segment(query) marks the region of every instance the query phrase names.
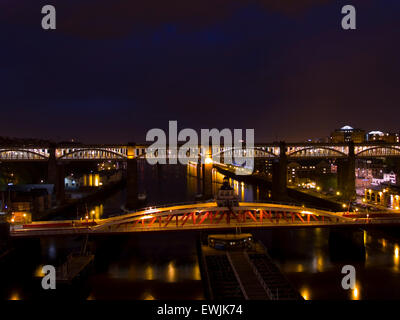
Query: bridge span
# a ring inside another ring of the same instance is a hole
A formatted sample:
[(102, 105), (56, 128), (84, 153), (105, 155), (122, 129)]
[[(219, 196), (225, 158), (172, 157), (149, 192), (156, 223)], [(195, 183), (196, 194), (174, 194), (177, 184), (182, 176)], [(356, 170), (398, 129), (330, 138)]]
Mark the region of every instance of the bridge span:
[(227, 229), (244, 228), (283, 228), (346, 226), (393, 225), (400, 225), (400, 216), (378, 214), (374, 217), (366, 217), (361, 214), (351, 214), (347, 212), (333, 212), (317, 209), (306, 208), (301, 206), (280, 204), (251, 202), (240, 202), (238, 207), (219, 207), (216, 202), (206, 202), (202, 203), (196, 203), (149, 208), (105, 219), (81, 221), (77, 220), (57, 221), (42, 221), (11, 228), (11, 237), (32, 237), (83, 234), (116, 234), (134, 232), (155, 232), (193, 230)]
[(197, 163), (201, 166), (202, 178), (204, 182), (204, 198), (210, 198), (211, 171), (212, 165), (206, 161), (218, 163), (220, 159), (225, 164), (233, 163), (232, 159), (238, 160), (251, 158), (265, 164), (268, 159), (272, 164), (272, 191), (274, 199), (285, 199), (287, 195), (287, 162), (310, 159), (335, 159), (338, 168), (337, 172), (338, 188), (341, 192), (342, 198), (347, 201), (355, 197), (355, 159), (390, 157), (400, 157), (400, 143), (384, 143), (372, 142), (356, 144), (352, 143), (294, 143), (276, 142), (274, 143), (260, 143), (250, 147), (234, 148), (227, 146), (210, 146), (194, 145), (181, 149), (181, 146), (165, 146), (165, 148), (158, 148), (148, 144), (104, 145), (65, 144), (43, 145), (30, 145), (0, 146), (0, 162), (30, 161), (47, 162), (48, 166), (48, 174), (47, 183), (54, 184), (58, 204), (64, 203), (64, 164), (76, 161), (101, 161), (112, 160), (126, 163), (127, 181), (127, 201), (126, 206), (132, 209), (137, 207), (137, 159), (144, 159), (151, 160), (155, 163), (165, 164), (170, 163), (178, 163), (177, 158), (186, 158)]
[(234, 147), (193, 145), (187, 149), (181, 150), (180, 146), (160, 148), (156, 147), (152, 147), (150, 143), (145, 144), (103, 145), (100, 144), (94, 145), (75, 144), (71, 143), (67, 145), (62, 144), (46, 145), (0, 145), (0, 161), (47, 161), (53, 158), (61, 162), (79, 161), (126, 160), (136, 158), (164, 158), (175, 159), (179, 156), (186, 157), (189, 150), (192, 155), (206, 156), (209, 153), (212, 157), (224, 154), (239, 158), (246, 157), (278, 159), (283, 155), (290, 159), (329, 158), (345, 158), (354, 153), (356, 158), (394, 157), (400, 157), (400, 143), (373, 142), (359, 143), (294, 143), (276, 142), (274, 143), (258, 143), (251, 147), (235, 148)]

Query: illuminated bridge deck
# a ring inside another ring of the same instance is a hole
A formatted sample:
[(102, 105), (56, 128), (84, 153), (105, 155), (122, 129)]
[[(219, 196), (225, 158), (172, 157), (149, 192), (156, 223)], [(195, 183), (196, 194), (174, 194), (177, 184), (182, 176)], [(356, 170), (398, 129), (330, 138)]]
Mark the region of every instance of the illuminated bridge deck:
[[(48, 161), (52, 156), (59, 161), (78, 161), (87, 160), (91, 161), (114, 160), (125, 160), (135, 158), (145, 158), (149, 159), (158, 158), (174, 158), (186, 156), (186, 150), (181, 150), (179, 146), (173, 147), (166, 146), (163, 148), (153, 147), (149, 144), (127, 145), (115, 145), (117, 144), (108, 145), (60, 144), (52, 147), (47, 145), (33, 145), (29, 146), (19, 145), (0, 145), (0, 161)], [(285, 153), (288, 159), (336, 158), (342, 158), (347, 157), (350, 153), (349, 145), (344, 143), (313, 143), (286, 143)], [(253, 146), (242, 149), (230, 147), (213, 146), (211, 153), (213, 158), (220, 155), (231, 157), (241, 157), (268, 158), (270, 159), (279, 158), (282, 151), (279, 143), (258, 143)], [(395, 157), (400, 157), (400, 143), (385, 143), (369, 142), (367, 143), (358, 143), (354, 144), (354, 154), (356, 158)], [(196, 144), (189, 147), (193, 154), (206, 155), (208, 151), (208, 147)]]
[(265, 203), (240, 202), (239, 206), (230, 208), (226, 207), (218, 207), (216, 202), (205, 202), (144, 209), (134, 212), (106, 219), (90, 220), (85, 222), (75, 221), (42, 221), (20, 226), (13, 226), (10, 235), (16, 237), (23, 236), (31, 237), (48, 235), (79, 234), (109, 234), (133, 232), (170, 231), (189, 230), (247, 228), (312, 227), (337, 226), (393, 225), (400, 225), (400, 217), (391, 215), (366, 218), (361, 215), (350, 215), (345, 212), (333, 212), (317, 209), (305, 208), (301, 206)]

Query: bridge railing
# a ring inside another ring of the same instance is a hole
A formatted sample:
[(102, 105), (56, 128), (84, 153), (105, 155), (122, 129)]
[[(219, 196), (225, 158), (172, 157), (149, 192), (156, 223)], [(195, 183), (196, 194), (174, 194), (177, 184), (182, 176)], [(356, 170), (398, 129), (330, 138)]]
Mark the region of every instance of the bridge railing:
[[(178, 206), (193, 205), (197, 204), (212, 203), (217, 201), (214, 199), (210, 199), (205, 201), (194, 201), (174, 203), (164, 204), (152, 206), (144, 207), (133, 210), (124, 210), (125, 214), (117, 214), (108, 216), (107, 220), (112, 221), (116, 219), (122, 218), (125, 216), (129, 217), (133, 216), (138, 213), (145, 214), (152, 212), (153, 213), (168, 207)], [(241, 201), (241, 203), (245, 202), (250, 203), (272, 204), (298, 207), (303, 207), (298, 203), (283, 202), (271, 201), (258, 201), (252, 200), (254, 201)], [(304, 209), (318, 210), (335, 213), (335, 211), (324, 208), (320, 208), (313, 206), (304, 207)]]
[(246, 201), (238, 201), (241, 202), (256, 203), (269, 204), (273, 204), (291, 206), (300, 207), (304, 207), (304, 209), (312, 209), (331, 212), (336, 212), (336, 211), (331, 209), (318, 207), (317, 206), (309, 205), (306, 206), (302, 204), (298, 203), (290, 202), (276, 201), (272, 201), (252, 200)]
[[(214, 199), (208, 199), (210, 200), (191, 201), (185, 202), (173, 203), (163, 204), (145, 207), (142, 207), (137, 209), (131, 210), (123, 209), (126, 215), (127, 214), (133, 214), (139, 212), (153, 210), (162, 209), (167, 207), (178, 206), (189, 205), (205, 203), (212, 203), (217, 201)], [(121, 216), (118, 214), (114, 214), (116, 215), (110, 215), (108, 216), (109, 218)]]
[[(178, 206), (191, 205), (205, 203), (211, 203), (216, 202), (216, 199), (210, 199), (208, 200), (192, 201), (173, 203), (164, 204), (144, 207), (133, 210), (122, 209), (127, 214), (133, 214), (138, 212), (154, 210), (161, 209), (168, 207)], [(313, 206), (304, 206), (298, 203), (291, 202), (273, 201), (251, 200), (249, 201), (239, 201), (240, 204), (244, 202), (249, 203), (254, 203), (271, 204), (291, 206), (298, 207), (304, 207), (304, 209), (312, 209), (325, 211), (332, 212), (337, 212), (330, 209)], [(111, 218), (121, 216), (118, 214), (110, 215), (107, 217)]]

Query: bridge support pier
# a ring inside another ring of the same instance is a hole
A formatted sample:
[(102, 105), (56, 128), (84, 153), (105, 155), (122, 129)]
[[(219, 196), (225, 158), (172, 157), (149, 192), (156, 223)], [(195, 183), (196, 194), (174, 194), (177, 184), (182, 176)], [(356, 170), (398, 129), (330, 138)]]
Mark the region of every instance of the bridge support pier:
[(281, 200), (287, 198), (287, 165), (286, 146), (284, 142), (280, 142), (280, 152), (279, 159), (274, 159), (272, 165), (272, 196), (274, 200)]
[(213, 164), (211, 163), (205, 163), (203, 164), (202, 165), (202, 172), (203, 192), (203, 198), (206, 200), (213, 198), (212, 185), (212, 172)]
[(337, 172), (337, 181), (338, 189), (341, 193), (343, 200), (350, 201), (354, 199), (356, 195), (355, 186), (355, 162), (354, 145), (352, 142), (349, 146), (349, 153), (347, 159), (342, 159), (338, 161)]
[(50, 155), (48, 163), (48, 183), (54, 185), (54, 190), (56, 197), (56, 201), (58, 205), (62, 204), (65, 200), (65, 178), (64, 165), (57, 162), (55, 152), (55, 148), (49, 149)]
[(138, 198), (137, 177), (137, 160), (138, 159), (134, 158), (132, 159), (128, 159), (127, 162), (127, 172), (126, 185), (127, 189), (126, 198), (126, 202), (125, 207), (128, 209), (136, 209), (138, 205)]

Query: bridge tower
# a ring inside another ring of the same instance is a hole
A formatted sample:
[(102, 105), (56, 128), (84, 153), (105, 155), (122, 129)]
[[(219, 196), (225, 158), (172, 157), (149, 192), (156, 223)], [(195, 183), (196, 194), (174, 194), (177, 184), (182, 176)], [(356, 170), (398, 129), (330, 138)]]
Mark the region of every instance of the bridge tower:
[(338, 188), (342, 195), (342, 199), (349, 201), (354, 199), (356, 194), (355, 187), (355, 162), (354, 143), (350, 142), (348, 146), (349, 150), (347, 158), (339, 160), (337, 168), (337, 182)]
[(49, 149), (48, 172), (48, 183), (54, 185), (54, 191), (56, 196), (56, 200), (57, 204), (62, 204), (65, 200), (65, 178), (64, 165), (57, 161), (55, 152), (56, 148), (55, 146), (51, 146)]
[(213, 165), (212, 154), (212, 150), (211, 145), (208, 150), (206, 150), (205, 155), (203, 160), (202, 158), (202, 169), (203, 191), (203, 196), (205, 200), (209, 200), (213, 197), (212, 188), (212, 173)]
[(138, 204), (138, 197), (137, 178), (138, 180), (137, 173), (137, 160), (135, 151), (136, 151), (134, 145), (128, 145), (127, 152), (127, 164), (126, 185), (127, 189), (126, 198), (126, 205), (125, 205), (127, 209), (133, 209), (137, 208)]
[(287, 195), (287, 163), (286, 146), (285, 142), (280, 142), (279, 145), (280, 151), (279, 155), (279, 159), (274, 159), (272, 165), (272, 196), (274, 200), (278, 200), (285, 199)]

